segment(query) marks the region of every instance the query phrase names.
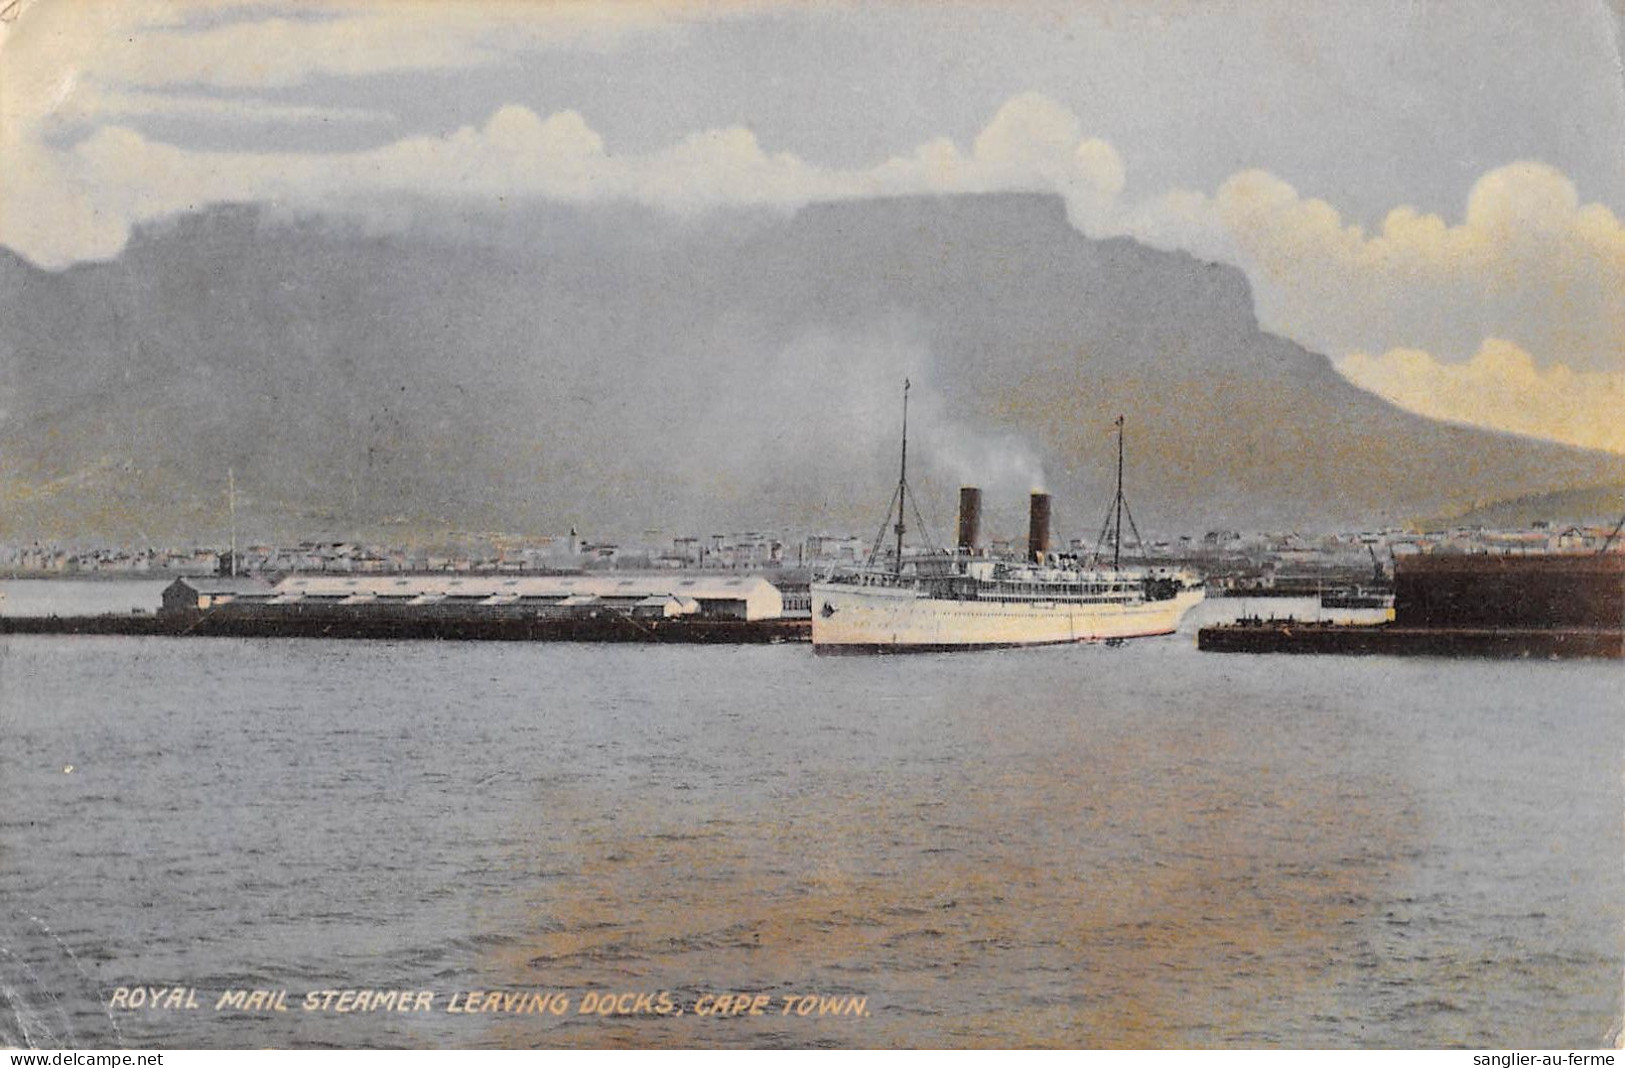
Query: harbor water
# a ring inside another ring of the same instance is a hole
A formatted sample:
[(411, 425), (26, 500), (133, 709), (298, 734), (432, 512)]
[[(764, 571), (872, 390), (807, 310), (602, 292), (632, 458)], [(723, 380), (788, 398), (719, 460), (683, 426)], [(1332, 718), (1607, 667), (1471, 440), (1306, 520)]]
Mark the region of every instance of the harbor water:
[[(1201, 655), (1194, 628), (1228, 616), (1313, 613), (1313, 604), (1209, 601), (1176, 636), (1103, 646), (872, 658), (815, 658), (808, 646), (695, 647), (71, 637), (0, 637), (0, 1046), (1123, 1046), (1586, 1047), (1617, 1042), (1625, 945), (1625, 727), (1617, 663)], [(98, 611), (153, 606), (161, 583), (3, 584), (8, 613), (54, 598), (95, 598)], [(337, 1008), (321, 991), (427, 993), (425, 1010)], [(131, 1007), (135, 987), (183, 989), (184, 997)], [(253, 989), (272, 993), (269, 1003), (216, 1003)]]

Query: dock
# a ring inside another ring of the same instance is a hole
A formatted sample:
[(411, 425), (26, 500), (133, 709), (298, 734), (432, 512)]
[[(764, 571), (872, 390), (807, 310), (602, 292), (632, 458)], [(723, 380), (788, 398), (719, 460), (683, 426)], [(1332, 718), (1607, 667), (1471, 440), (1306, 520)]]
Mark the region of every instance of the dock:
[(1625, 553), (1575, 554), (1472, 554), (1430, 555), (1402, 558), (1397, 565), (1393, 622), (1366, 625), (1255, 618), (1199, 630), (1199, 650), (1238, 653), (1279, 653), (1564, 659), (1571, 658), (1625, 659)]
[(424, 641), (505, 641), (688, 644), (774, 644), (810, 641), (810, 619), (743, 620), (725, 619), (639, 619), (611, 612), (592, 617), (545, 619), (456, 617), (413, 618), (397, 615), (368, 617), (351, 614), (289, 613), (275, 617), (203, 612), (192, 615), (115, 615), (0, 617), (0, 635), (106, 635), (181, 638), (295, 638)]
[(1201, 628), (1198, 634), (1198, 649), (1209, 652), (1435, 656), (1516, 659), (1625, 658), (1625, 630), (1600, 628), (1435, 628), (1405, 627), (1390, 623), (1361, 625), (1281, 620), (1267, 620)]

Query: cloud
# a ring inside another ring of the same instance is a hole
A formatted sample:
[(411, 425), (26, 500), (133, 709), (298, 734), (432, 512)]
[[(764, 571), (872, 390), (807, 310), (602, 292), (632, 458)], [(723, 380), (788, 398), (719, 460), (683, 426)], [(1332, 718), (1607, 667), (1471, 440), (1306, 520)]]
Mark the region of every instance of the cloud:
[(1076, 138), (1076, 122), (1062, 108), (1032, 95), (1005, 105), (966, 154), (946, 139), (928, 143), (912, 155), (865, 169), (824, 169), (788, 152), (769, 151), (748, 128), (732, 127), (698, 132), (645, 155), (613, 153), (581, 114), (567, 109), (545, 117), (517, 104), (499, 108), (480, 126), (465, 126), (443, 137), (410, 137), (378, 148), (348, 153), (199, 152), (152, 140), (132, 128), (109, 123), (62, 151), (36, 143), (25, 146), (51, 179), (0, 192), (0, 240), (47, 268), (117, 255), (131, 226), (219, 202), (262, 202), (319, 212), (381, 193), (496, 202), (522, 196), (577, 202), (624, 201), (690, 214), (725, 206), (794, 208), (813, 201), (933, 192), (977, 192), (1016, 188), (1060, 191), (1088, 219), (1102, 218), (1123, 182), (1123, 164), (1109, 144)]
[(1509, 341), (1491, 338), (1465, 363), (1442, 363), (1423, 350), (1395, 349), (1376, 356), (1356, 352), (1336, 362), (1337, 369), (1351, 382), (1417, 414), (1464, 424), (1547, 438), (1574, 445), (1625, 453), (1625, 373), (1577, 372), (1560, 363), (1541, 369), (1527, 352)]
[(1161, 246), (1184, 248), (1237, 264), (1247, 271), (1254, 288), (1263, 325), (1334, 356), (1399, 347), (1419, 348), (1450, 360), (1465, 360), (1488, 337), (1511, 337), (1547, 362), (1562, 362), (1581, 371), (1617, 369), (1625, 340), (1625, 225), (1602, 204), (1582, 204), (1573, 183), (1551, 166), (1525, 160), (1493, 170), (1474, 183), (1459, 224), (1403, 206), (1392, 210), (1374, 236), (1344, 221), (1332, 205), (1300, 195), (1291, 185), (1263, 171), (1247, 171), (1231, 177), (1210, 197), (1182, 190), (1148, 202), (1121, 215), (1120, 230)]
[[(358, 110), (278, 105), (245, 92), (289, 87), (325, 78), (355, 78), (400, 71), (465, 69), (511, 63), (539, 50), (608, 50), (637, 35), (679, 34), (688, 22), (749, 12), (749, 5), (685, 5), (587, 0), (482, 5), (473, 15), (465, 5), (426, 0), (355, 0), (284, 12), (257, 0), (129, 0), (84, 3), (73, 0), (33, 0), (10, 22), (0, 23), (0, 165), (0, 243), (49, 268), (118, 255), (133, 223), (225, 199), (257, 199), (269, 188), (312, 203), (318, 190), (300, 190), (244, 157), (185, 152), (133, 139), (116, 124), (132, 115), (171, 114), (255, 122), (372, 121)], [(124, 144), (142, 155), (125, 168), (105, 167), (108, 144)], [(298, 174), (319, 176), (324, 169), (314, 157), (274, 157)], [(176, 187), (144, 190), (138, 182), (156, 176)], [(342, 175), (347, 162), (337, 159), (326, 174)], [(376, 183), (349, 191), (364, 197)]]
[(98, 76), (109, 83), (139, 86), (188, 85), (258, 89), (299, 85), (321, 77), (351, 78), (397, 71), (458, 70), (507, 63), (516, 53), (563, 48), (599, 51), (615, 48), (630, 36), (674, 30), (699, 13), (678, 6), (628, 0), (551, 0), (547, 3), (485, 4), (476, 12), (438, 0), (362, 0), (324, 5), (312, 13), (267, 14), (264, 6), (248, 0), (210, 5), (228, 13), (235, 7), (243, 17), (216, 19), (212, 25), (193, 20), (175, 21), (172, 2), (125, 15), (122, 21), (142, 46), (109, 51), (97, 68)]
[(1078, 119), (1067, 109), (1041, 94), (1027, 93), (1013, 98), (1003, 105), (973, 142), (973, 157), (989, 170), (989, 176), (1012, 184), (1055, 183), (1064, 180), (1070, 157), (1081, 140), (1081, 129)]
[[(228, 97), (143, 90), (109, 91), (91, 87), (74, 91), (74, 103), (83, 122), (107, 122), (140, 117), (173, 117), (245, 125), (257, 123), (278, 123), (297, 124), (317, 122), (378, 123), (392, 121), (392, 113), (375, 109), (332, 106), (286, 104), (259, 97), (235, 95)], [(62, 109), (57, 109), (59, 122), (66, 117)]]

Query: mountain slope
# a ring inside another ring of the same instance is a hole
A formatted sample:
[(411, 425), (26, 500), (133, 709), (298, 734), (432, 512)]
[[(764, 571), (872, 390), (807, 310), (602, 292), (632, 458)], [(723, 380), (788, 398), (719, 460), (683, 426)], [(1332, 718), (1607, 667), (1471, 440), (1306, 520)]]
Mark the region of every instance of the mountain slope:
[(1240, 272), (1121, 240), (1094, 241), (1073, 230), (1058, 199), (1031, 194), (818, 204), (790, 216), (735, 212), (677, 221), (632, 208), (531, 207), (493, 218), (421, 207), (408, 225), (275, 217), (248, 208), (214, 210), (141, 233), (118, 261), (47, 274), (0, 253), (0, 536), (219, 537), (227, 467), (235, 469), (245, 530), (279, 538), (320, 530), (409, 538), (451, 528), (557, 532), (573, 524), (604, 533), (756, 526), (870, 530), (894, 476), (901, 379), (912, 378), (915, 469), (941, 536), (960, 481), (986, 485), (994, 525), (1019, 531), (1024, 493), (1040, 482), (1055, 493), (1061, 531), (1093, 534), (1110, 488), (1113, 418), (1127, 415), (1130, 495), (1141, 526), (1162, 532), (1364, 525), (1458, 510), (1478, 501), (1620, 481), (1623, 458), (1435, 423), (1405, 413), (1347, 384), (1324, 358), (1258, 329)]

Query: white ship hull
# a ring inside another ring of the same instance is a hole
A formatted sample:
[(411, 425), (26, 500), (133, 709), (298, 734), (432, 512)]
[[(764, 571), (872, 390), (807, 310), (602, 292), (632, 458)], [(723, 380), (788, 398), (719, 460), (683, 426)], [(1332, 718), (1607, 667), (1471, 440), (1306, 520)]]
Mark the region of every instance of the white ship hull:
[(1175, 632), (1185, 614), (1204, 598), (1201, 588), (1183, 589), (1170, 599), (1101, 603), (1054, 601), (1009, 602), (935, 598), (910, 586), (860, 586), (837, 583), (821, 583), (812, 585), (812, 644), (818, 653), (937, 651), (1087, 642), (1151, 636)]

